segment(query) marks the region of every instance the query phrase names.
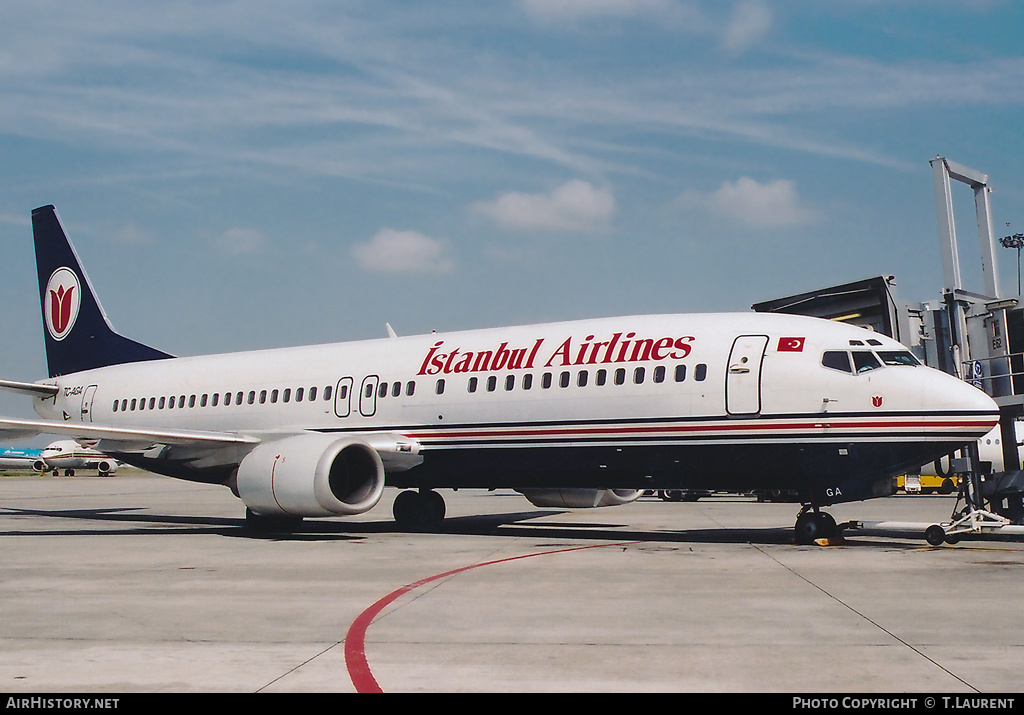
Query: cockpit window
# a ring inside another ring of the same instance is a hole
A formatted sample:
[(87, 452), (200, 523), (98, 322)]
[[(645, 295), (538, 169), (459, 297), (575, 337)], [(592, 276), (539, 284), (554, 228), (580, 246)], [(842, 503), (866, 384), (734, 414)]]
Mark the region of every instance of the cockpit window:
[(822, 365), (829, 368), (839, 370), (844, 372), (851, 373), (852, 371), (850, 363), (849, 354), (845, 351), (826, 351), (822, 357)]
[(921, 364), (914, 355), (908, 351), (878, 351), (878, 357), (887, 365), (899, 365), (916, 366)]
[(868, 351), (853, 351), (852, 355), (854, 363), (855, 372), (859, 374), (881, 367), (881, 364), (872, 352)]

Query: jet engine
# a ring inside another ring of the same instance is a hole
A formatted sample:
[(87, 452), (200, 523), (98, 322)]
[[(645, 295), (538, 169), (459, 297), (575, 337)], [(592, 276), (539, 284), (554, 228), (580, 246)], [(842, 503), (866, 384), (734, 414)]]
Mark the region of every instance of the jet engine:
[(516, 490), (536, 506), (546, 507), (591, 508), (623, 505), (636, 500), (642, 494), (642, 490), (624, 490), (572, 488), (570, 489), (536, 489)]
[(258, 445), (239, 464), (236, 481), (237, 494), (251, 511), (261, 516), (285, 516), (314, 517), (361, 514), (375, 506), (383, 493), (385, 473), (383, 462), (377, 451), (367, 443), (357, 439), (310, 433)]

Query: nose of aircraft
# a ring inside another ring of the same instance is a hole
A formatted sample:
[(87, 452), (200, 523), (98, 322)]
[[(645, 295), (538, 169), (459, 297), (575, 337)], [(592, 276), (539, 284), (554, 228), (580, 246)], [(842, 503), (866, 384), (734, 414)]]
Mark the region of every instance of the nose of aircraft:
[(930, 385), (924, 396), (926, 409), (952, 411), (961, 414), (977, 431), (977, 437), (980, 438), (995, 426), (999, 419), (999, 408), (996, 402), (982, 390), (957, 378), (935, 370), (930, 370), (929, 379)]

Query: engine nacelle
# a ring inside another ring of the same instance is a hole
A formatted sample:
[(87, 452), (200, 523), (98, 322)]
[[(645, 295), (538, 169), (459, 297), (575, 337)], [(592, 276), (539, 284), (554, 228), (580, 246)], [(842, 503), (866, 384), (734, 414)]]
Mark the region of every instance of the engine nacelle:
[(642, 490), (620, 490), (572, 488), (570, 489), (537, 489), (515, 490), (524, 495), (534, 506), (549, 507), (582, 508), (592, 508), (623, 505), (635, 501), (642, 494)]
[(383, 493), (385, 472), (382, 460), (374, 448), (357, 439), (320, 434), (304, 434), (258, 445), (239, 463), (236, 485), (238, 495), (248, 508), (259, 515), (314, 517), (361, 514), (375, 506)]
[(48, 467), (44, 461), (40, 459), (38, 459), (32, 462), (32, 470), (40, 472), (48, 471)]
[(111, 459), (101, 459), (96, 465), (98, 472), (103, 475), (107, 475), (115, 473), (117, 469), (117, 464), (115, 460)]

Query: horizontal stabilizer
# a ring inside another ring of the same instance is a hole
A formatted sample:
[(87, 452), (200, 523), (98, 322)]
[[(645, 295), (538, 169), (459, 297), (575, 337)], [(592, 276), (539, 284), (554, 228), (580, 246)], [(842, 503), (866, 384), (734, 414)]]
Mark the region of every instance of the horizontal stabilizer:
[(4, 380), (0, 380), (0, 388), (31, 395), (36, 397), (45, 398), (53, 397), (59, 392), (59, 388), (55, 385), (50, 385), (34, 383), (28, 383)]

